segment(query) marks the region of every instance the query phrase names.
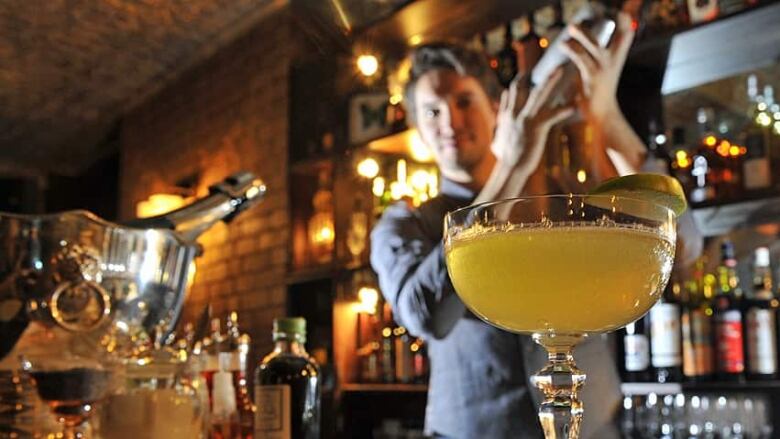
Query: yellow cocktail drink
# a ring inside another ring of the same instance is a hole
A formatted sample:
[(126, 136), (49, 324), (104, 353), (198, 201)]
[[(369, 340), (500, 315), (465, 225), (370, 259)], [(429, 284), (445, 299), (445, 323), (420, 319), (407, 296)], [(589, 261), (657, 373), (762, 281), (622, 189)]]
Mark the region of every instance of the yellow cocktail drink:
[(461, 232), (449, 240), (446, 251), (447, 265), (455, 290), (471, 310), (494, 325), (515, 332), (573, 334), (604, 332), (617, 329), (640, 317), (656, 302), (671, 270), (674, 252), (673, 241), (649, 228), (616, 224), (607, 226), (590, 223), (569, 223), (550, 227), (513, 227), (501, 230), (477, 227)]

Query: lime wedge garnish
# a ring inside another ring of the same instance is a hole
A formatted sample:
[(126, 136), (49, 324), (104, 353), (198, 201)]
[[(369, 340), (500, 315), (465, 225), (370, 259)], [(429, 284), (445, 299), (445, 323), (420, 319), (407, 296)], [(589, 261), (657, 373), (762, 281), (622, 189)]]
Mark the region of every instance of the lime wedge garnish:
[(649, 201), (667, 207), (679, 216), (688, 208), (683, 188), (677, 179), (662, 174), (635, 174), (626, 176), (613, 178), (604, 182), (589, 192), (589, 195), (606, 195), (630, 198)]

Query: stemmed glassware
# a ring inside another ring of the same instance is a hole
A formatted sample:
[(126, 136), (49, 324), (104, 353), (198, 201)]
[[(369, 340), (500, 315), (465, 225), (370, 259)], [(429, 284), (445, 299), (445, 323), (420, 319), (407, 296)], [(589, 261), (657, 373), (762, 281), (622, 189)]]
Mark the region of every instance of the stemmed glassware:
[(573, 348), (590, 334), (605, 333), (622, 327), (645, 314), (661, 295), (672, 269), (676, 236), (676, 215), (671, 209), (650, 201), (607, 195), (552, 195), (517, 198), (474, 205), (451, 212), (445, 219), (445, 247), (447, 267), (456, 291), (468, 308), (488, 323), (512, 332), (532, 335), (533, 339), (548, 351), (548, 363), (530, 379), (546, 397), (539, 408), (539, 418), (547, 439), (578, 438), (583, 414), (583, 405), (578, 395), (587, 375), (574, 364)]
[(34, 379), (39, 397), (49, 406), (51, 412), (63, 428), (63, 434), (66, 439), (91, 438), (91, 432), (87, 421), (99, 403), (111, 393), (117, 384), (117, 367), (109, 360), (84, 357), (70, 354), (56, 355), (47, 353), (26, 355), (20, 357), (22, 368)]

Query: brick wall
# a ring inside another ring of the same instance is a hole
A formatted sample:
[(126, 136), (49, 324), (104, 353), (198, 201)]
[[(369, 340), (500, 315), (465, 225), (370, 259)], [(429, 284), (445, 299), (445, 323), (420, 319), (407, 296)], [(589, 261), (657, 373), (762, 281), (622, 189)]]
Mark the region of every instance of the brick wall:
[(185, 74), (177, 82), (131, 112), (122, 123), (121, 142), (120, 217), (133, 217), (136, 203), (152, 193), (163, 192), (180, 179), (198, 173), (200, 177), (197, 190), (202, 196), (209, 185), (238, 170), (249, 170), (264, 179), (269, 189), (266, 200), (228, 225), (219, 224), (200, 238), (206, 252), (197, 261), (197, 275), (184, 311), (186, 320), (193, 320), (207, 303), (211, 303), (216, 316), (225, 317), (230, 310), (238, 310), (240, 325), (252, 336), (256, 353), (269, 350), (271, 322), (274, 317), (284, 315), (285, 299), (284, 277), (288, 255), (288, 238), (289, 234), (287, 181), (288, 109), (288, 74), (293, 48), (289, 10), (282, 10), (268, 17), (249, 33), (219, 52), (208, 61)]

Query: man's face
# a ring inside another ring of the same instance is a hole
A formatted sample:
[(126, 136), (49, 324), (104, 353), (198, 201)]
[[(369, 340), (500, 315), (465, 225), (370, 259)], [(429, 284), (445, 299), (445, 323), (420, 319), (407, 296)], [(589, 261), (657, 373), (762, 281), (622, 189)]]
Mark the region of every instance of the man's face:
[(445, 176), (469, 175), (491, 155), (490, 147), (496, 123), (496, 104), (491, 101), (477, 79), (470, 76), (463, 76), (452, 70), (440, 69), (427, 72), (416, 82), (414, 98), (416, 124), (421, 137), (431, 150), (438, 165)]

